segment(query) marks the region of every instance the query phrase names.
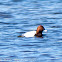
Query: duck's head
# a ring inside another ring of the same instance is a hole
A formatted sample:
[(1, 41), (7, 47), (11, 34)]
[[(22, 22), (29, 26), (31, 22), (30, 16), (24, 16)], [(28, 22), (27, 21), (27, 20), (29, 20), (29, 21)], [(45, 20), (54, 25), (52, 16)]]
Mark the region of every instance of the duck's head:
[(42, 33), (44, 29), (45, 31), (45, 28), (41, 25), (40, 24), (37, 28), (35, 36), (40, 37), (42, 37)]

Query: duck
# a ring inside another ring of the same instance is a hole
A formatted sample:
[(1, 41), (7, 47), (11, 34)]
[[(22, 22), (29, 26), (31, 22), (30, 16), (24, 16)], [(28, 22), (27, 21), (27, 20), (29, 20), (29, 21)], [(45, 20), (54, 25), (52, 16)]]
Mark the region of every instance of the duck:
[(42, 37), (44, 35), (42, 33), (43, 31), (46, 32), (48, 31), (46, 30), (45, 29), (42, 25), (40, 25), (38, 26), (36, 31), (30, 31), (25, 33), (20, 36), (23, 37), (36, 37), (34, 36), (38, 37)]

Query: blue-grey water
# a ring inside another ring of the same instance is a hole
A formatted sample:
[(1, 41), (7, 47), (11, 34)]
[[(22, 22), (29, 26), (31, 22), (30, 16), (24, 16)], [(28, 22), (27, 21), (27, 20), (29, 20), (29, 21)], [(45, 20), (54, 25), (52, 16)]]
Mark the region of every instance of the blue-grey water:
[[(0, 62), (62, 62), (62, 0), (0, 0)], [(38, 25), (43, 25), (48, 32), (46, 33), (43, 32), (44, 35), (43, 38), (38, 38), (34, 37), (30, 38), (22, 37), (17, 37), (20, 35), (26, 32), (36, 30)]]

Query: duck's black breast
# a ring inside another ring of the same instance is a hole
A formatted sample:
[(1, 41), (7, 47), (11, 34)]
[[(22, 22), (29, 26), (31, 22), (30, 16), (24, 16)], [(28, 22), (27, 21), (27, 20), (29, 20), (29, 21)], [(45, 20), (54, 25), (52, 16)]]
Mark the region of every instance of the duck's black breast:
[(42, 34), (40, 32), (39, 34), (35, 34), (36, 37), (42, 37)]

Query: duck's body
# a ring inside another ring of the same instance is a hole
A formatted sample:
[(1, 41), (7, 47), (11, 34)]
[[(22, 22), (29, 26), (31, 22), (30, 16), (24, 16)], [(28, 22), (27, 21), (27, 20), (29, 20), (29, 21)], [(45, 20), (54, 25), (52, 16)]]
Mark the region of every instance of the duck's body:
[(22, 37), (34, 37), (34, 36), (38, 37), (42, 37), (42, 33), (43, 31), (47, 32), (47, 29), (46, 31), (42, 25), (40, 25), (36, 28), (38, 29), (35, 31), (25, 32), (27, 33), (22, 34)]
[(31, 32), (27, 32), (23, 34), (22, 35), (22, 36), (27, 37), (34, 37), (36, 33), (36, 31), (29, 31)]

